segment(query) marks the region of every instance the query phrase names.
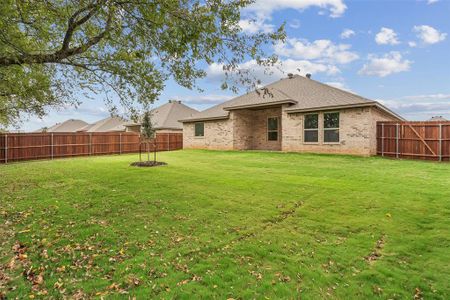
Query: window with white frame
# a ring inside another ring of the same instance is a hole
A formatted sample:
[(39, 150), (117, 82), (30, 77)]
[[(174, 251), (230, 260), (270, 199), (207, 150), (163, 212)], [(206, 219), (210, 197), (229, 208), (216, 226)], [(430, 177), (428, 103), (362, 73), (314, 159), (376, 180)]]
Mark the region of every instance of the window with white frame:
[(319, 126), (318, 118), (318, 114), (308, 114), (304, 116), (304, 142), (307, 143), (317, 143), (318, 141), (318, 129), (319, 131), (318, 124)]
[(324, 113), (324, 143), (339, 143), (339, 118), (340, 120), (339, 112), (332, 112), (330, 113)]
[(279, 122), (278, 117), (269, 117), (267, 123), (267, 137), (268, 141), (278, 141), (279, 127)]

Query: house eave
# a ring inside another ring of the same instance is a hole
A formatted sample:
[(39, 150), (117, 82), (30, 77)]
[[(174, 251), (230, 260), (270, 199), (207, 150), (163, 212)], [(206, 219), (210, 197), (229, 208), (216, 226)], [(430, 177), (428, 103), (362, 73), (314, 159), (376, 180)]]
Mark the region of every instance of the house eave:
[(400, 120), (403, 121), (407, 121), (403, 117), (394, 112), (385, 106), (377, 102), (376, 102), (375, 106), (379, 109), (389, 114), (394, 116)]
[(155, 130), (183, 130), (183, 128), (175, 127), (155, 127)]
[(179, 120), (179, 122), (184, 123), (189, 123), (198, 122), (207, 121), (224, 120), (229, 118), (228, 114), (227, 116), (208, 117), (200, 118), (195, 118), (189, 119)]
[(289, 114), (294, 113), (305, 113), (309, 112), (326, 111), (337, 110), (351, 108), (373, 107), (376, 107), (384, 112), (393, 116), (399, 119), (400, 120), (405, 120), (404, 118), (389, 109), (378, 102), (374, 101), (369, 101), (371, 102), (355, 104), (341, 105), (329, 106), (323, 107), (319, 107), (300, 109), (288, 109), (285, 111)]
[(243, 109), (260, 108), (267, 107), (271, 107), (279, 105), (288, 104), (296, 104), (297, 102), (298, 101), (291, 100), (287, 99), (289, 100), (280, 101), (276, 101), (263, 103), (251, 104), (235, 106), (230, 106), (222, 108), (227, 111)]
[(311, 112), (320, 111), (326, 111), (340, 109), (351, 108), (368, 107), (373, 106), (377, 103), (374, 101), (370, 102), (357, 104), (337, 105), (329, 106), (314, 107), (297, 109), (287, 109), (286, 112), (289, 113)]

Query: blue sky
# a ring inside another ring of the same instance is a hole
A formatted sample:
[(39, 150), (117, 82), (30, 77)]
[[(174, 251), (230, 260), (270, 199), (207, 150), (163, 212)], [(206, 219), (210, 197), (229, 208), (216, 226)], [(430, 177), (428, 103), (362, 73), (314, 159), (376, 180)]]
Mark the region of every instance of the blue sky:
[[(280, 64), (272, 75), (264, 75), (263, 70), (250, 61), (246, 62), (242, 67), (249, 68), (266, 83), (284, 77), (289, 72), (302, 74), (311, 73), (314, 79), (348, 90), (365, 97), (381, 102), (410, 120), (424, 120), (436, 115), (441, 115), (450, 120), (450, 1), (444, 0), (374, 1), (316, 0), (257, 0), (255, 4), (243, 11), (241, 25), (246, 32), (269, 31), (286, 22), (287, 42), (268, 49), (269, 53), (273, 52), (280, 56)], [(165, 90), (154, 106), (161, 105), (171, 98), (181, 100), (188, 105), (201, 110), (230, 98), (234, 94), (220, 90), (220, 80), (223, 76), (220, 65), (206, 66), (208, 77), (198, 82), (205, 92), (190, 91), (178, 86), (173, 82), (168, 82)], [(69, 107), (58, 111), (49, 111), (48, 115), (42, 119), (32, 118), (22, 124), (21, 129), (32, 130), (71, 118), (83, 119), (89, 123), (108, 116), (108, 111), (102, 101), (102, 95), (98, 95), (93, 99), (81, 99), (84, 103), (77, 109)]]

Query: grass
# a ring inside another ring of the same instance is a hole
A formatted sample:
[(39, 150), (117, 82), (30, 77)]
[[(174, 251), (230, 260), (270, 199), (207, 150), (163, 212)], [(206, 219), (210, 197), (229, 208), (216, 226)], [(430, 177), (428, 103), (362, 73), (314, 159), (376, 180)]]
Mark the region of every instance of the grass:
[(217, 152), (198, 150), (160, 153), (158, 158), (169, 165), (155, 168), (133, 168), (128, 165), (137, 159), (136, 155), (111, 156), (21, 163), (0, 166), (0, 292), (10, 298), (120, 298), (128, 297), (147, 298), (230, 298), (238, 299), (261, 298), (347, 299), (352, 298), (411, 299), (448, 299), (450, 292), (450, 164), (343, 156), (258, 152)]

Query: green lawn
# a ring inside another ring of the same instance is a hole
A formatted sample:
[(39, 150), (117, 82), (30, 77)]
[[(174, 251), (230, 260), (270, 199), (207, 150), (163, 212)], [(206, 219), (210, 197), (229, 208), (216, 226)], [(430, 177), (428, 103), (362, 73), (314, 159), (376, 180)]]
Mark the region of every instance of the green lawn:
[(128, 165), (137, 159), (137, 155), (110, 156), (0, 165), (0, 292), (11, 298), (85, 297), (124, 298), (178, 298), (191, 299), (194, 293), (198, 298), (239, 299), (261, 298), (344, 299), (354, 298), (409, 299), (449, 299), (450, 292), (450, 164), (415, 161), (398, 161), (379, 158), (283, 153), (248, 152), (177, 151), (159, 154), (159, 160), (167, 162), (167, 166), (152, 168), (135, 168)]

